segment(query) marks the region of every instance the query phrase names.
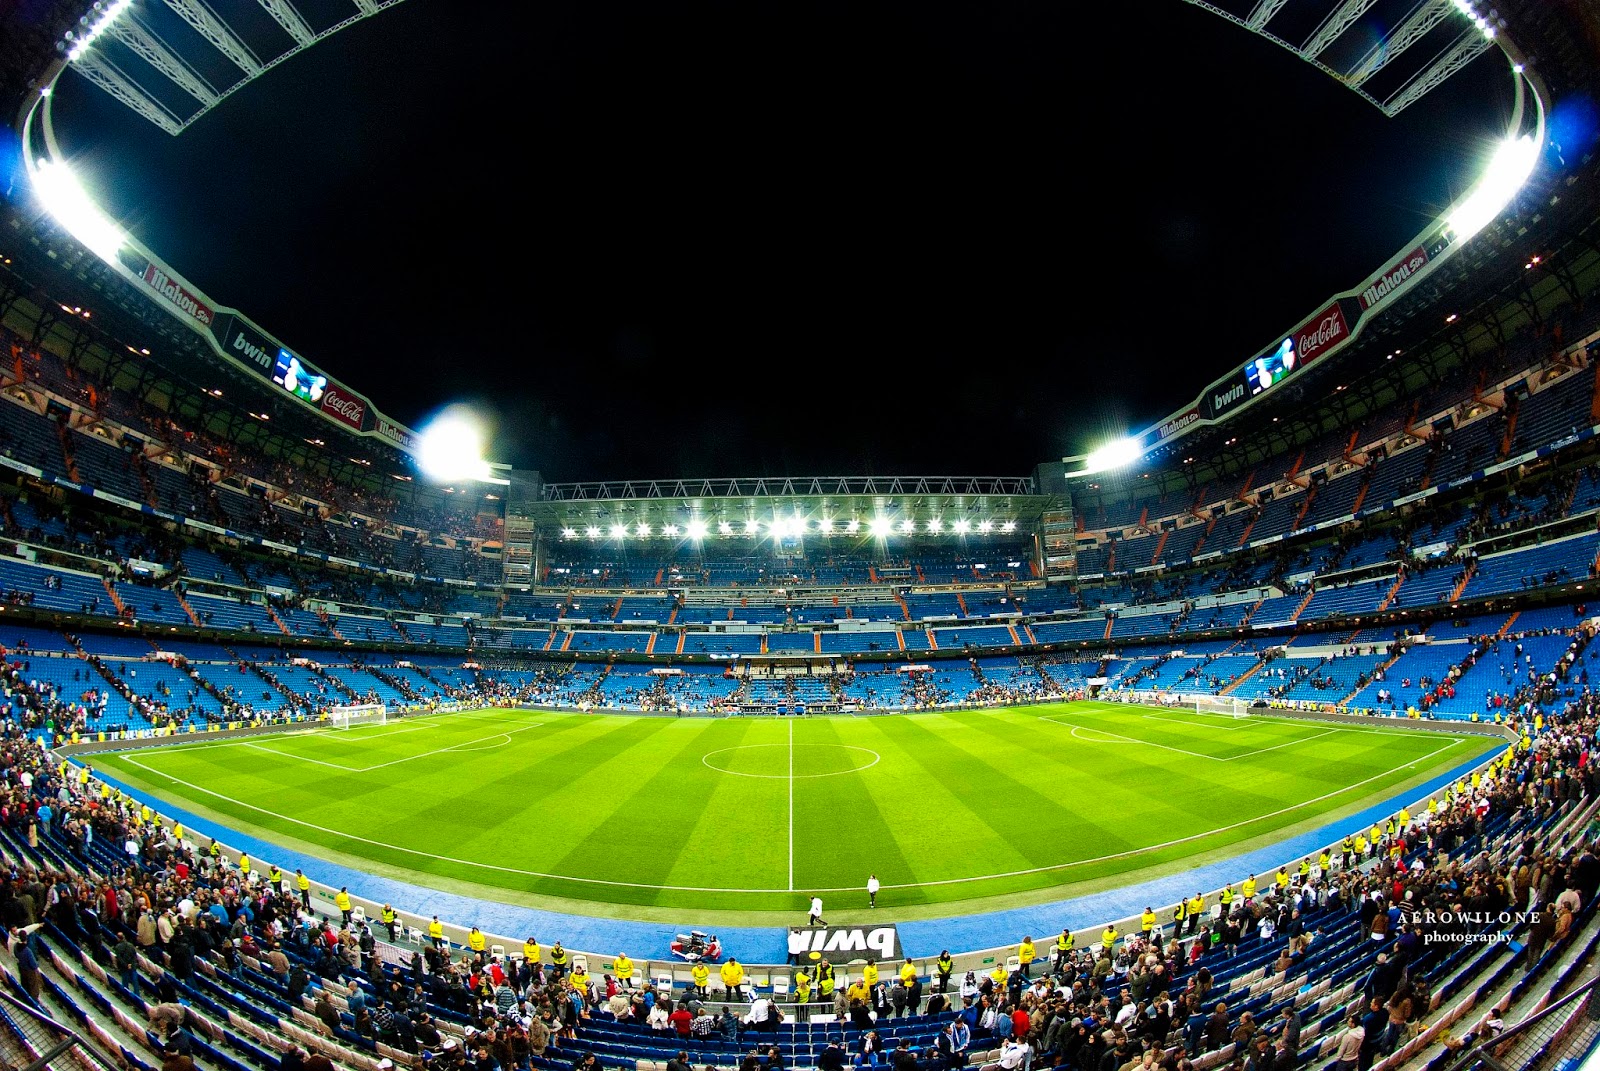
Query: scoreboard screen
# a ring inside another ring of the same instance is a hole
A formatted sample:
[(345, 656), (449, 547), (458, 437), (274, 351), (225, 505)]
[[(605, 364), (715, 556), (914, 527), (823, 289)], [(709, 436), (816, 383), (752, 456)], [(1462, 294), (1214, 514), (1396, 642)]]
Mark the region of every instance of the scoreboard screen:
[(1297, 365), (1293, 338), (1286, 338), (1278, 349), (1254, 360), (1245, 367), (1252, 396), (1260, 394), (1285, 378)]
[(328, 379), (306, 364), (296, 355), (285, 349), (279, 348), (272, 376), (273, 382), (298, 397), (314, 404), (320, 403), (328, 384)]

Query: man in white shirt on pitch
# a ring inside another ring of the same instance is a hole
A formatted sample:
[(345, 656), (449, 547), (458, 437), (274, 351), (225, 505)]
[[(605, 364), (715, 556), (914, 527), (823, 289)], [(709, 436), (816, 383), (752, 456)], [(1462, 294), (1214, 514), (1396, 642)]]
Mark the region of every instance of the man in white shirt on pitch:
[(808, 924), (813, 926), (826, 925), (822, 917), (822, 898), (818, 895), (814, 895), (811, 899), (810, 903)]
[(869, 908), (875, 908), (876, 897), (881, 887), (880, 883), (875, 874), (870, 874), (866, 886), (869, 898)]

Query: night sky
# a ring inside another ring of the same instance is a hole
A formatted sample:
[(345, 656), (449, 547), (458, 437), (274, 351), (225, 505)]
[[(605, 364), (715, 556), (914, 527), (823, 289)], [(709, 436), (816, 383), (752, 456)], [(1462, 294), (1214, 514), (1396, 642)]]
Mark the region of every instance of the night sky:
[(281, 65), (174, 140), (74, 77), (57, 92), (57, 133), (101, 202), (176, 269), (408, 424), (451, 401), (478, 401), (498, 420), (491, 455), (556, 479), (847, 474), (1016, 474), (1167, 414), (1393, 254), (1474, 178), (1486, 139), (1505, 126), (1509, 80), (1494, 53), (1393, 121), (1293, 56), (1179, 0), (1146, 0), (1119, 20), (1064, 3), (540, 1), (482, 19), (486, 4), (409, 0)]

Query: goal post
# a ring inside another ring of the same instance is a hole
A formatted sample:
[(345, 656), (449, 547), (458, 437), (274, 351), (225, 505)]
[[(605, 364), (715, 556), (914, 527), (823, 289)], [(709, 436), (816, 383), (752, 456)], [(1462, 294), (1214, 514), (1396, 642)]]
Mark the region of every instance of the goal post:
[(1249, 703), (1241, 698), (1223, 695), (1193, 695), (1195, 714), (1209, 714), (1239, 718), (1249, 717)]
[(330, 728), (345, 729), (360, 725), (385, 724), (387, 719), (387, 707), (383, 704), (371, 704), (339, 705), (330, 707), (328, 711), (328, 723)]

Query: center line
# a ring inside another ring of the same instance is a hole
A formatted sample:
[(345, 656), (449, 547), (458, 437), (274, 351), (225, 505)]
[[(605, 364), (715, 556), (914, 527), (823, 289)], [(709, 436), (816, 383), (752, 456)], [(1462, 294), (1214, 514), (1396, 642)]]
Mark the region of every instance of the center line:
[(794, 890), (794, 760), (793, 720), (788, 721), (789, 749), (788, 802), (789, 818), (788, 847), (788, 887), (790, 892)]

